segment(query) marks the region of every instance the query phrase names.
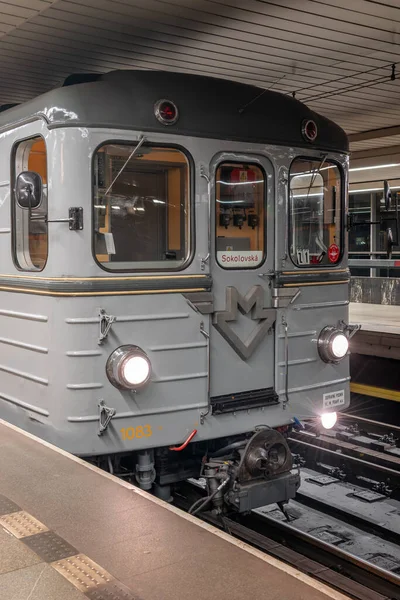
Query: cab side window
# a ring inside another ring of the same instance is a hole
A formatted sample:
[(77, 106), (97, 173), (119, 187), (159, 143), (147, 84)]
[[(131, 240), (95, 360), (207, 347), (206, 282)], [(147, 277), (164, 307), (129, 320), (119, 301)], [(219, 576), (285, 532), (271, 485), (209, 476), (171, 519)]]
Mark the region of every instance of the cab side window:
[(47, 195), (47, 154), (45, 140), (41, 137), (37, 136), (21, 142), (14, 148), (14, 174), (12, 183), (13, 221), (13, 230), (14, 259), (19, 269), (27, 271), (42, 271), (46, 264), (48, 255), (48, 236), (47, 213), (48, 208)]

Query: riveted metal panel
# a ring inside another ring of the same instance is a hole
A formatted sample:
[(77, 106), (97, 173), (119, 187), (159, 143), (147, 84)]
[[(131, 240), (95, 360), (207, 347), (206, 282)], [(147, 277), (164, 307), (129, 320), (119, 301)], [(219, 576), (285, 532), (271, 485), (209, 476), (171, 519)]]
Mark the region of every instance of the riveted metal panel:
[[(338, 407), (342, 411), (350, 404), (350, 377), (348, 356), (337, 364), (323, 363), (318, 352), (317, 341), (322, 329), (329, 325), (337, 326), (341, 320), (348, 324), (348, 288), (346, 284), (337, 283), (332, 285), (306, 286), (299, 288), (301, 292), (294, 302), (285, 309), (278, 309), (276, 337), (277, 355), (277, 394), (289, 401), (288, 408), (292, 414), (303, 417), (321, 414), (324, 410), (323, 395), (328, 392), (343, 391), (344, 404)], [(283, 323), (287, 322), (287, 332)], [(286, 362), (286, 344), (288, 351)]]

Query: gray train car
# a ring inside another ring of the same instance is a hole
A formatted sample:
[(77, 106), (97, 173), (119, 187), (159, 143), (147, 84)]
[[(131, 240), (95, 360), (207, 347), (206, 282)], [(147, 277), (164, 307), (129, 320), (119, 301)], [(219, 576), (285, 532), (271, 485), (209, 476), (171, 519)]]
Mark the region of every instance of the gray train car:
[(3, 110), (0, 117), (0, 417), (68, 451), (106, 464), (117, 474), (134, 473), (139, 486), (169, 497), (171, 484), (203, 474), (215, 507), (242, 511), (293, 497), (300, 482), (284, 434), (303, 418), (320, 419), (328, 427), (349, 403), (348, 310), (348, 272), (345, 237), (348, 143), (345, 133), (332, 122), (318, 115), (292, 97), (225, 80), (165, 72), (130, 71), (68, 78), (63, 86), (26, 103)]

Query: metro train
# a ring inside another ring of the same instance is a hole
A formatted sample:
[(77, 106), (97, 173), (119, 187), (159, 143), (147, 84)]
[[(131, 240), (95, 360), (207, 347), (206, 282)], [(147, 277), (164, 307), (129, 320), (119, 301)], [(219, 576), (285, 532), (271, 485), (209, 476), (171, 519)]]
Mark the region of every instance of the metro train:
[(285, 437), (304, 418), (315, 418), (328, 428), (350, 401), (348, 341), (355, 329), (348, 323), (349, 279), (346, 248), (346, 202), (349, 142), (342, 129), (290, 96), (231, 81), (179, 73), (133, 70), (97, 75), (72, 75), (62, 86), (21, 105), (3, 107), (0, 116), (0, 417), (73, 454), (106, 464), (113, 473), (132, 475), (140, 487), (168, 499), (173, 485), (186, 479), (203, 477), (207, 484), (209, 507), (244, 512), (269, 503), (283, 503), (294, 496), (300, 481)]

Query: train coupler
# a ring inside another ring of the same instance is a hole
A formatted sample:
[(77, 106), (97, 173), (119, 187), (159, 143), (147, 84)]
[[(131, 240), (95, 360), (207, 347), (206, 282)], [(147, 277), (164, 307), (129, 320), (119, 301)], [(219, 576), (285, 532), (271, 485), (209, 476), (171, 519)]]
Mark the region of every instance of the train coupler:
[(292, 455), (285, 439), (282, 434), (273, 429), (263, 428), (256, 431), (248, 441), (245, 447), (237, 450), (235, 458), (223, 459), (212, 459), (205, 464), (204, 473), (208, 489), (208, 496), (217, 512), (221, 512), (224, 507), (242, 513), (269, 504), (286, 502), (294, 496), (300, 484), (300, 476), (298, 470), (293, 469)]

